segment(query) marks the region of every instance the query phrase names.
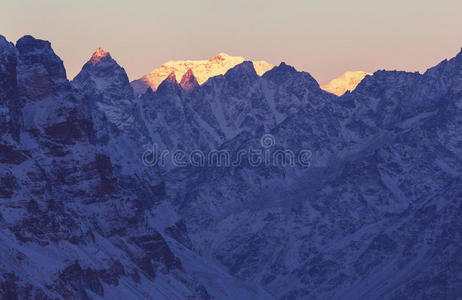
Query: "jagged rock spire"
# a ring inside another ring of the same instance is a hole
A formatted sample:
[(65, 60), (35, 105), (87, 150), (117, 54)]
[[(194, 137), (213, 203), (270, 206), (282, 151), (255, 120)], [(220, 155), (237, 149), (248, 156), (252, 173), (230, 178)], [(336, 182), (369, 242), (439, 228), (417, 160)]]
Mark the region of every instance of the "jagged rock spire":
[(188, 69), (188, 70), (183, 76), (180, 82), (180, 86), (188, 93), (190, 92), (199, 86), (197, 79), (196, 79), (192, 70), (193, 69)]
[(168, 76), (159, 86), (157, 90), (157, 92), (158, 92), (162, 94), (166, 93), (177, 92), (179, 89), (179, 85), (176, 78), (175, 72), (171, 72)]
[(105, 58), (112, 58), (109, 52), (105, 51), (100, 47), (93, 53), (93, 54), (90, 60), (91, 63), (95, 64), (99, 62)]
[[(110, 53), (99, 47), (92, 55), (88, 62), (83, 67), (77, 76), (73, 79), (72, 83), (75, 88), (79, 89), (82, 93), (87, 94), (92, 93), (108, 95), (115, 99), (123, 98), (128, 99), (133, 97), (133, 93), (129, 83), (128, 77), (124, 69), (111, 57)], [(102, 82), (106, 82), (106, 84), (99, 84)]]

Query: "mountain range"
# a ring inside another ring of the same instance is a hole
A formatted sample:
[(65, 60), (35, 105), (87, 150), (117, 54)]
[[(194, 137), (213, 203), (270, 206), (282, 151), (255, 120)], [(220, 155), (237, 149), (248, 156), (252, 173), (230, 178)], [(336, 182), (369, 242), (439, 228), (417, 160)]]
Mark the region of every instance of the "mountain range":
[[(310, 74), (282, 63), (276, 66), (237, 59), (221, 54), (207, 62), (169, 63), (131, 84), (126, 73), (109, 52), (98, 49), (71, 82), (67, 80), (63, 63), (47, 42), (26, 35), (14, 44), (0, 36), (0, 295), (6, 299), (392, 299), (456, 299), (462, 295), (462, 279), (459, 266), (462, 259), (462, 133), (462, 52), (421, 74), (398, 71), (378, 71), (357, 80), (345, 79), (358, 85), (340, 97), (322, 89)], [(193, 152), (226, 151), (235, 157), (243, 148), (264, 151), (289, 150), (296, 153), (309, 149), (309, 165), (256, 165), (246, 161), (234, 166), (149, 165), (141, 158), (154, 145), (163, 150)], [(271, 148), (261, 143), (264, 136), (273, 138)]]
[[(148, 74), (143, 76), (139, 79), (133, 81), (131, 84), (136, 94), (141, 95), (149, 88), (155, 91), (162, 82), (171, 74), (175, 74), (176, 79), (179, 83), (183, 77), (190, 69), (194, 74), (198, 84), (202, 84), (212, 77), (225, 74), (228, 70), (247, 60), (243, 57), (237, 56), (231, 56), (225, 53), (219, 53), (218, 55), (208, 60), (196, 60), (174, 61), (169, 61), (163, 64)], [(254, 67), (258, 75), (261, 75), (275, 66), (264, 61), (253, 61)]]
[[(183, 77), (186, 82), (192, 73), (199, 85), (206, 82), (209, 78), (225, 74), (228, 70), (247, 60), (243, 57), (237, 56), (231, 56), (225, 53), (219, 53), (218, 55), (208, 60), (168, 61), (152, 71), (152, 72), (138, 79), (131, 82), (132, 87), (135, 93), (139, 96), (145, 93), (148, 88), (151, 88), (154, 92), (158, 87), (169, 75), (173, 74), (178, 82), (183, 81)], [(353, 91), (356, 87), (366, 75), (371, 75), (373, 74), (361, 71), (349, 71), (325, 84), (321, 85), (321, 89), (339, 96), (343, 95), (347, 91)], [(252, 61), (256, 73), (261, 76), (275, 66), (264, 61)]]

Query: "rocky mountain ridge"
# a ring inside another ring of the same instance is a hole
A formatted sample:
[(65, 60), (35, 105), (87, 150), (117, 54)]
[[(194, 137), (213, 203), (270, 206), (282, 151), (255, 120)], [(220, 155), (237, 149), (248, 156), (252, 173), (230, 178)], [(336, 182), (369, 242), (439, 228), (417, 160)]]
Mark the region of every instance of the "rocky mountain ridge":
[(98, 50), (84, 67), (82, 73), (72, 84), (67, 81), (63, 63), (53, 51), (49, 42), (25, 36), (14, 45), (0, 37), (1, 106), (0, 171), (0, 258), (0, 294), (2, 299), (93, 299), (140, 298), (144, 299), (225, 298), (232, 299), (246, 297), (266, 299), (270, 296), (258, 286), (248, 285), (234, 278), (218, 265), (207, 261), (174, 239), (187, 241), (187, 230), (178, 215), (162, 200), (165, 196), (165, 184), (155, 168), (146, 168), (140, 160), (141, 146), (149, 137), (142, 138), (143, 130), (131, 136), (137, 129), (136, 104), (131, 102), (134, 97), (124, 71), (116, 65), (110, 55)]
[[(461, 279), (457, 266), (461, 259), (461, 220), (459, 214), (462, 198), (462, 52), (421, 74), (395, 71), (378, 71), (364, 78), (353, 91), (340, 97), (322, 90), (314, 78), (283, 63), (261, 75), (253, 62), (243, 61), (202, 83), (192, 68), (187, 68), (182, 76), (170, 71), (161, 83), (137, 97), (123, 68), (104, 49), (98, 48), (71, 83), (67, 80), (63, 64), (48, 42), (25, 36), (14, 45), (0, 37), (0, 256), (0, 294), (3, 298), (74, 299), (126, 298), (155, 299), (405, 299), (455, 299), (461, 294)], [(310, 150), (309, 165), (254, 165), (245, 161), (234, 167), (148, 166), (142, 160), (143, 153), (154, 145), (165, 150), (203, 151), (224, 150), (235, 156), (241, 149), (256, 149), (272, 153), (278, 150)], [(274, 139), (269, 146), (261, 143), (264, 133)]]
[[(261, 283), (278, 299), (399, 299), (456, 298), (460, 293), (460, 277), (452, 266), (460, 259), (461, 236), (456, 233), (462, 224), (457, 212), (462, 200), (462, 137), (459, 132), (462, 124), (462, 51), (454, 58), (441, 63), (423, 74), (391, 71), (378, 71), (364, 79), (353, 92), (332, 101), (317, 101), (313, 98), (297, 112), (269, 131), (275, 141), (275, 147), (292, 150), (309, 149), (312, 153), (309, 168), (273, 167), (259, 167), (243, 164), (236, 168), (178, 169), (171, 172), (166, 182), (173, 186), (167, 196), (189, 227), (192, 244), (206, 257), (220, 261), (237, 277)], [(228, 141), (224, 149), (259, 148), (261, 134), (245, 134)]]

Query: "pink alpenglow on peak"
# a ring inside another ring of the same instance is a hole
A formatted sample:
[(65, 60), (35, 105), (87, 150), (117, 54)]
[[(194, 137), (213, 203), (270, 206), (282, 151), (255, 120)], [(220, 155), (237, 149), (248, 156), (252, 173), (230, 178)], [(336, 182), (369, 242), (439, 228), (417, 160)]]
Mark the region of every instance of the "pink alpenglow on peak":
[(231, 58), (231, 56), (225, 53), (219, 53), (218, 55), (208, 60), (211, 61), (225, 61), (227, 59)]
[(372, 75), (373, 74), (361, 71), (354, 71), (350, 72), (346, 72), (339, 77), (334, 79), (328, 83), (319, 86), (324, 90), (339, 96), (343, 95), (347, 91), (353, 91), (362, 80), (368, 75)]
[(177, 79), (176, 78), (175, 72), (171, 72), (166, 79), (168, 82), (173, 83), (178, 83)]
[(104, 58), (109, 56), (110, 58), (110, 53), (105, 51), (100, 47), (93, 53), (93, 54), (90, 60), (91, 63), (95, 64), (99, 62)]
[(199, 86), (199, 85), (196, 78), (195, 77), (193, 72), (192, 69), (188, 69), (188, 70), (183, 76), (181, 80), (180, 85), (186, 92), (190, 92)]
[[(211, 77), (225, 74), (230, 69), (243, 62), (249, 60), (239, 56), (232, 56), (225, 53), (219, 53), (218, 55), (207, 60), (195, 60), (173, 61), (168, 61), (152, 71), (152, 72), (132, 82), (132, 86), (135, 92), (139, 95), (144, 93), (149, 87), (154, 90), (173, 72), (175, 73), (178, 83), (189, 69), (193, 74), (199, 86), (205, 82)], [(253, 61), (253, 63), (256, 73), (260, 76), (274, 67), (275, 66), (265, 61)]]

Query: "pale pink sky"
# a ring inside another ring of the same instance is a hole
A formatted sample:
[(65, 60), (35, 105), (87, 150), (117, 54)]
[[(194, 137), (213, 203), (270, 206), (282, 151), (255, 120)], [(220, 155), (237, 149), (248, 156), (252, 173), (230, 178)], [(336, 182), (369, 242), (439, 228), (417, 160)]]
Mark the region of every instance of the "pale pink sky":
[(291, 1), (254, 0), (216, 1), (207, 0), (185, 1), (174, 0), (154, 1), (141, 0), (121, 1), (82, 0), (69, 2), (58, 0), (17, 0), (2, 3), (0, 14), (0, 34), (14, 42), (24, 34), (31, 34), (38, 38), (50, 40), (55, 51), (64, 61), (70, 79), (74, 77), (98, 46), (102, 46), (125, 68), (131, 80), (139, 78), (167, 60), (198, 59), (210, 58), (221, 52), (257, 60), (265, 60), (274, 64), (284, 61), (298, 69), (310, 72), (320, 83), (324, 83), (348, 70), (360, 70), (372, 72), (378, 69), (395, 69), (413, 71), (422, 71), (444, 59), (455, 56), (462, 46), (462, 1), (458, 0), (394, 0), (382, 1), (360, 0), (338, 1), (333, 0)]

